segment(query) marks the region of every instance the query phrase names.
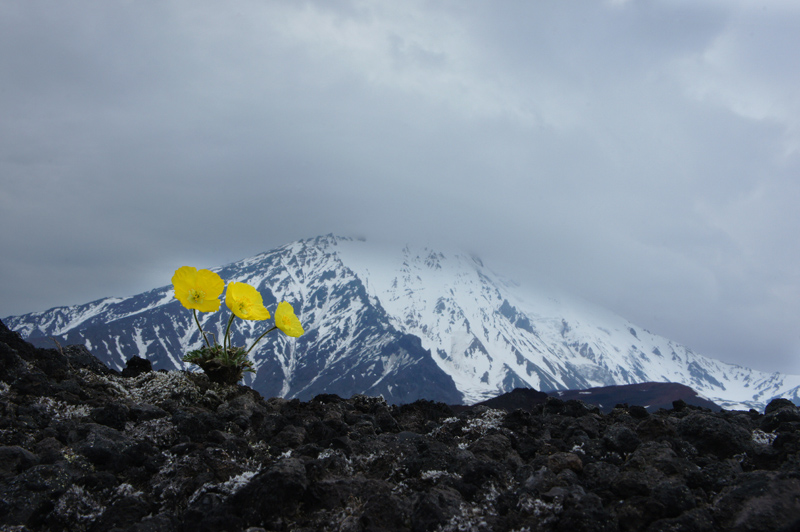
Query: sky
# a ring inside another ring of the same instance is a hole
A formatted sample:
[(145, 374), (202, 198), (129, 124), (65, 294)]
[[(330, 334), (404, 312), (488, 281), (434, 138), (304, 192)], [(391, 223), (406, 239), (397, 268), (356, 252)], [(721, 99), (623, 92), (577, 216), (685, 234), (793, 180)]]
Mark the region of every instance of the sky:
[(764, 371), (800, 374), (800, 37), (800, 3), (793, 0), (430, 1), (258, 0), (89, 1), (0, 0), (0, 317), (138, 293), (167, 284), (177, 266), (216, 267), (298, 240), (328, 233), (409, 243), (442, 242), (479, 255), (488, 267), (523, 282), (556, 284), (706, 356)]

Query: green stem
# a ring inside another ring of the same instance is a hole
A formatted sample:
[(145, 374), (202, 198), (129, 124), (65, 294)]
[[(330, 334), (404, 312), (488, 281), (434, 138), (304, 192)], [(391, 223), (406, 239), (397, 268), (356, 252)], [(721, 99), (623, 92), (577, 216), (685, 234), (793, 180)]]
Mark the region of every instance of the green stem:
[(201, 332), (208, 347), (210, 347), (210, 344), (207, 338), (206, 334), (203, 330), (201, 326), (198, 318), (196, 313), (196, 309), (193, 309), (193, 314), (197, 325)]
[(235, 316), (236, 315), (232, 314), (228, 322), (224, 338), (223, 349), (223, 351), (227, 359), (227, 351), (229, 344), (229, 338), (231, 325), (233, 320)]
[(260, 340), (270, 332), (277, 329), (277, 326), (274, 326), (266, 331), (256, 339), (249, 349), (246, 351), (245, 355), (247, 355)]

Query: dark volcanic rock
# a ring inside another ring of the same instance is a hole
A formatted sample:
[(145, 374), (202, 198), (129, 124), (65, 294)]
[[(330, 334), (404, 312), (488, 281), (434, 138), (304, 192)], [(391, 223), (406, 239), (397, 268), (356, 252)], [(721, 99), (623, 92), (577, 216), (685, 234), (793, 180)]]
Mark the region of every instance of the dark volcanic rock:
[(512, 391), (482, 402), (477, 404), (492, 408), (510, 411), (517, 409), (530, 410), (538, 405), (542, 404), (547, 400), (548, 396), (546, 393), (527, 388), (516, 388)]
[(425, 400), (395, 407), (376, 397), (320, 395), (307, 402), (262, 397), (248, 387), (215, 384), (200, 374), (157, 371), (133, 358), (121, 374), (102, 366), (84, 348), (36, 349), (0, 325), (0, 531), (154, 532), (223, 531), (538, 531), (790, 531), (800, 527), (800, 410), (788, 401), (774, 400), (764, 413), (713, 411), (676, 400), (674, 408), (655, 410), (622, 403), (606, 413), (576, 398), (543, 398), (536, 391), (518, 393), (493, 406), (480, 405), (456, 413), (446, 405)]
[(684, 404), (703, 407), (714, 411), (719, 411), (720, 407), (714, 403), (701, 397), (690, 387), (678, 383), (649, 382), (624, 385), (591, 388), (583, 390), (574, 390), (550, 392), (555, 396), (563, 400), (575, 399), (598, 406), (603, 412), (608, 413), (618, 404), (640, 405), (648, 411), (654, 412), (661, 408), (670, 409), (675, 401), (682, 401)]

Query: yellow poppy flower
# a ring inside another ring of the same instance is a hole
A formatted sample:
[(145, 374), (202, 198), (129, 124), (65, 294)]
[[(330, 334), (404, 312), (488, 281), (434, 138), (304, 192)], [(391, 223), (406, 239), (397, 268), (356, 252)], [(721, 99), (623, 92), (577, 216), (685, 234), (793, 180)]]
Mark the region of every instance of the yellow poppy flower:
[(176, 270), (172, 280), (174, 287), (175, 296), (185, 308), (207, 312), (217, 311), (220, 306), (219, 298), (224, 288), (224, 282), (218, 274), (206, 269), (198, 270), (194, 267), (184, 266)]
[(288, 336), (298, 337), (305, 333), (299, 320), (296, 316), (292, 307), (288, 302), (282, 301), (278, 306), (275, 312), (275, 325)]
[(229, 309), (238, 317), (247, 320), (264, 320), (270, 318), (270, 312), (264, 307), (261, 294), (253, 287), (245, 283), (230, 282), (228, 285), (225, 298), (225, 302)]

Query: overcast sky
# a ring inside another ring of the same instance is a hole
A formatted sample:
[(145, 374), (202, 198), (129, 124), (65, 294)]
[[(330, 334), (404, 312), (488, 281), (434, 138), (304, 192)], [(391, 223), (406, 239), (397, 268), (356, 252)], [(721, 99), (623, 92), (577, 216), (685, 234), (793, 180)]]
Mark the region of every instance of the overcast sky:
[(464, 246), (500, 274), (553, 282), (704, 355), (766, 371), (800, 371), (800, 1), (504, 1), (318, 1), (274, 0), (78, 1), (0, 0), (0, 317), (136, 293), (167, 284), (177, 266), (219, 266), (300, 239), (328, 233), (417, 243), (423, 239)]

